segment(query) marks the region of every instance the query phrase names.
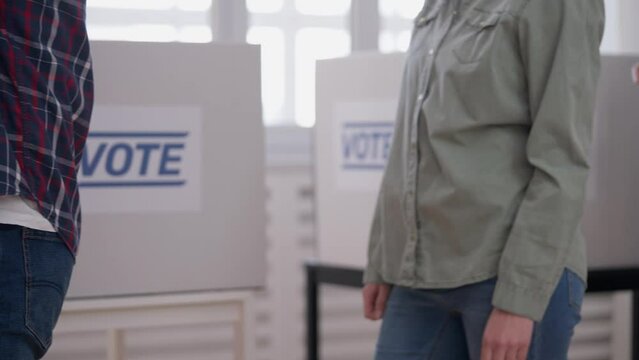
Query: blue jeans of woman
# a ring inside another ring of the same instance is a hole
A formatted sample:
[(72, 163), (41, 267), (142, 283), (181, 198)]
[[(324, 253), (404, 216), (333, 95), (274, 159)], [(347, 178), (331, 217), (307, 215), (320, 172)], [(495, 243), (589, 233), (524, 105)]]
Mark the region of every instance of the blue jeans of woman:
[(16, 225), (0, 224), (0, 359), (15, 360), (29, 360), (42, 358), (51, 344), (53, 329), (57, 321), (69, 283), (74, 263), (74, 258), (56, 233), (32, 229)]
[[(480, 282), (450, 289), (415, 289), (396, 285), (392, 287), (386, 307), (376, 348), (375, 360), (480, 360), (483, 331), (492, 310), (491, 299), (496, 282), (496, 277)], [(581, 319), (581, 310), (586, 284), (572, 270), (565, 268), (544, 315), (540, 322), (535, 321), (527, 360), (566, 360), (569, 346), (576, 325)]]

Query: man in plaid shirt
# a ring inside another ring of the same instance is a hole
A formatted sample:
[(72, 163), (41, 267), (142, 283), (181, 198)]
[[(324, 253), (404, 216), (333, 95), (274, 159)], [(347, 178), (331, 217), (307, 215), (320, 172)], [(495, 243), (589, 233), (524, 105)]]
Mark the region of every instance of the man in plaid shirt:
[(85, 144), (93, 102), (92, 68), (85, 23), (85, 0), (1, 0), (0, 5), (0, 359), (40, 359), (52, 342), (52, 331), (58, 318), (74, 265), (81, 229), (81, 217), (77, 178), (78, 168)]

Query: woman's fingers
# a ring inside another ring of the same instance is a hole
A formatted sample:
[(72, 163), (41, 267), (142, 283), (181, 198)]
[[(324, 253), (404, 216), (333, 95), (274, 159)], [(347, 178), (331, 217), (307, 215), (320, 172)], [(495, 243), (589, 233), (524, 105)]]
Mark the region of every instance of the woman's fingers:
[(378, 284), (366, 284), (363, 290), (364, 314), (366, 318), (372, 320), (376, 320), (374, 315), (375, 307), (379, 286)]
[(378, 288), (377, 295), (375, 303), (375, 311), (374, 311), (376, 319), (381, 319), (383, 316), (389, 294), (390, 287), (385, 284), (381, 284)]
[(483, 344), (482, 347), (481, 352), (481, 356), (480, 360), (491, 360), (492, 356), (492, 354), (491, 347), (487, 346), (487, 344)]
[(378, 320), (382, 318), (390, 290), (390, 285), (386, 284), (365, 284), (363, 291), (364, 314), (367, 319), (374, 320)]
[(493, 309), (484, 330), (482, 342), (481, 360), (525, 360), (530, 346), (533, 327), (533, 321), (525, 317), (507, 312), (497, 309)]
[(519, 360), (518, 355), (519, 354), (522, 347), (520, 346), (512, 346), (508, 348), (507, 347), (504, 360)]
[(527, 349), (517, 345), (506, 345), (492, 344), (486, 343), (482, 348), (481, 356), (481, 360), (526, 360), (527, 353)]
[(529, 349), (531, 347), (528, 346), (520, 348), (515, 359), (518, 360), (526, 360), (528, 355)]

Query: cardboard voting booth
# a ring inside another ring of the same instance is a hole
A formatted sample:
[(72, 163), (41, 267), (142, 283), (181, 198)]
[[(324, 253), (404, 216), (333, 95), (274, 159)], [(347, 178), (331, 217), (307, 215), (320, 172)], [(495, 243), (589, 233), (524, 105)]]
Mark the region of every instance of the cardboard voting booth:
[[(322, 263), (362, 268), (366, 263), (367, 247), (372, 215), (392, 136), (404, 56), (398, 54), (392, 55), (370, 54), (338, 59), (319, 61), (317, 68), (317, 120), (315, 136), (315, 146), (317, 205), (317, 225), (319, 248), (319, 259)], [(636, 135), (639, 131), (639, 82), (633, 82), (639, 57), (621, 56), (604, 56), (596, 109), (596, 114), (591, 152), (591, 170), (588, 182), (582, 229), (587, 241), (590, 268), (619, 268), (639, 266), (639, 223), (636, 219), (639, 212), (639, 163), (635, 159), (639, 151)]]
[(96, 103), (79, 177), (83, 222), (81, 242), (69, 294), (70, 298), (80, 298), (249, 288), (263, 286), (265, 281), (265, 222), (264, 135), (261, 112), (259, 47), (249, 45), (132, 43), (96, 42), (92, 44), (95, 73)]
[(315, 164), (319, 257), (320, 261), (338, 265), (359, 266), (365, 265), (368, 234), (377, 193), (390, 147), (399, 93), (404, 54), (383, 55), (373, 53), (361, 54), (346, 58), (319, 61), (317, 65), (317, 121), (315, 127)]
[(639, 56), (603, 56), (600, 75), (591, 153), (591, 170), (588, 181), (587, 197), (583, 220), (583, 229), (588, 241), (589, 267), (594, 268), (618, 268), (639, 267), (639, 190), (636, 186), (639, 182), (639, 144), (637, 137), (639, 130)]

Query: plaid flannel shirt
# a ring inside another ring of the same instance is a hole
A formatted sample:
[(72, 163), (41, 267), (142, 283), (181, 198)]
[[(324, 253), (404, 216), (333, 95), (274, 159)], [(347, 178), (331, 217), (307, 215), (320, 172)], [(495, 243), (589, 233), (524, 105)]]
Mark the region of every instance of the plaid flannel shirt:
[(77, 251), (81, 230), (81, 213), (77, 177), (78, 169), (88, 133), (93, 100), (92, 67), (85, 23), (86, 0), (2, 0), (0, 4), (0, 195), (19, 195), (38, 204), (38, 210), (52, 225), (75, 257)]

